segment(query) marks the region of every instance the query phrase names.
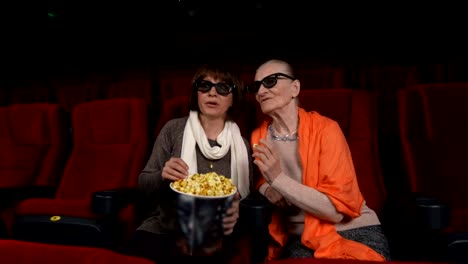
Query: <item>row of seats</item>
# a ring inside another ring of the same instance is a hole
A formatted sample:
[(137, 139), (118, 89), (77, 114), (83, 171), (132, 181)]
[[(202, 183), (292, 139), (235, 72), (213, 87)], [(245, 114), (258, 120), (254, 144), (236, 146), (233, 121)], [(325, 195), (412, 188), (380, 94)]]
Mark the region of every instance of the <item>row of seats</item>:
[[(117, 70), (97, 73), (51, 74), (47, 80), (35, 77), (30, 80), (19, 81), (13, 76), (13, 81), (3, 80), (0, 84), (0, 105), (17, 103), (48, 102), (59, 103), (69, 112), (78, 103), (94, 100), (121, 97), (135, 97), (142, 98), (157, 108), (160, 103), (186, 92), (190, 87), (190, 82), (196, 69), (196, 65), (189, 65), (173, 67), (169, 65), (159, 65), (154, 68), (148, 67), (140, 67), (135, 69)], [(380, 64), (373, 62), (357, 64), (322, 62), (301, 61), (296, 61), (297, 76), (301, 81), (304, 89), (329, 88), (339, 88), (346, 87), (379, 91), (404, 87), (417, 83), (460, 81), (468, 81), (465, 77), (458, 73), (467, 67), (462, 64), (451, 63), (402, 65), (387, 63)], [(245, 83), (249, 83), (253, 81), (255, 70), (254, 65), (240, 65), (239, 70)]]
[[(175, 97), (164, 102), (155, 133), (148, 129), (150, 121), (147, 112), (147, 102), (137, 99), (112, 99), (79, 104), (73, 109), (70, 127), (52, 113), (59, 113), (57, 106), (40, 104), (30, 115), (17, 109), (33, 109), (33, 105), (13, 105), (1, 108), (0, 142), (1, 146), (0, 173), (1, 193), (5, 196), (14, 193), (11, 203), (3, 205), (2, 215), (6, 226), (6, 233), (17, 239), (58, 243), (105, 246), (125, 239), (138, 223), (135, 210), (137, 177), (145, 163), (152, 145), (150, 140), (167, 120), (186, 115), (188, 111), (188, 97)], [(302, 90), (299, 98), (301, 106), (308, 110), (315, 110), (337, 121), (348, 140), (360, 185), (368, 205), (378, 213), (388, 233), (395, 258), (420, 260), (441, 259), (452, 257), (467, 257), (461, 253), (467, 247), (463, 235), (468, 224), (466, 214), (468, 206), (463, 187), (466, 183), (462, 167), (468, 159), (464, 150), (468, 125), (463, 117), (467, 110), (463, 100), (468, 96), (468, 83), (418, 86), (412, 89), (401, 90), (399, 97), (399, 114), (403, 163), (408, 172), (399, 176), (408, 187), (408, 193), (402, 193), (389, 187), (380, 167), (378, 128), (379, 120), (376, 109), (377, 95), (365, 90), (340, 89)], [(253, 96), (249, 95), (244, 99), (242, 112), (234, 116), (245, 136), (264, 118)], [(36, 197), (47, 193), (31, 187), (54, 186), (54, 180), (42, 180), (40, 185), (36, 180), (44, 168), (49, 166), (65, 167), (60, 177), (55, 182), (56, 191), (48, 192), (49, 198)], [(55, 144), (61, 145), (59, 157), (68, 159), (44, 162), (44, 157)], [(67, 144), (66, 137), (57, 136), (69, 127), (73, 141)], [(414, 215), (411, 210), (405, 211), (407, 205), (413, 205), (421, 214)], [(24, 163), (35, 168), (27, 171), (21, 169)], [(406, 227), (401, 229), (399, 225), (402, 219)], [(435, 241), (432, 245), (426, 241)]]

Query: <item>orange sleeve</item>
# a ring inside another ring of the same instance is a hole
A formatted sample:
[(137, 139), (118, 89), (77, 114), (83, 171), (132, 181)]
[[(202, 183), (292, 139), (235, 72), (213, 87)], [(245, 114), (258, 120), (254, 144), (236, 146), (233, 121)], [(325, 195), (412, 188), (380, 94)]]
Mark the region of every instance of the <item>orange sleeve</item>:
[(337, 122), (327, 122), (327, 125), (323, 128), (320, 142), (321, 152), (319, 159), (320, 168), (319, 169), (319, 182), (317, 189), (326, 194), (331, 200), (339, 212), (347, 215), (353, 218), (359, 216), (363, 202), (363, 198), (360, 192), (350, 151), (346, 140)]

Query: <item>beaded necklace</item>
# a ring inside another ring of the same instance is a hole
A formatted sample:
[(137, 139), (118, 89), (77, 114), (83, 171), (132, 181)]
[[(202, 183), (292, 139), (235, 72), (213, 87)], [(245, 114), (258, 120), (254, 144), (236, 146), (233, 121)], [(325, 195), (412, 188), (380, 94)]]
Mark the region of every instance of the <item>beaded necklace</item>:
[(297, 141), (299, 137), (297, 131), (293, 132), (290, 136), (289, 134), (283, 136), (279, 136), (275, 135), (274, 129), (273, 128), (271, 123), (268, 127), (268, 129), (273, 140), (282, 141)]

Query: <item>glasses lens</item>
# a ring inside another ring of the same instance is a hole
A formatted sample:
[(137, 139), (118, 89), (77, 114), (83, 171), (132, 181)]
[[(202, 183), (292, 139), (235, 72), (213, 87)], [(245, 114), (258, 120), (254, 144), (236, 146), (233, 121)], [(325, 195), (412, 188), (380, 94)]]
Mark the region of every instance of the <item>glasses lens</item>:
[(230, 93), (231, 91), (231, 86), (229, 84), (223, 83), (218, 83), (215, 85), (217, 93), (221, 95), (226, 95)]
[(277, 76), (275, 75), (271, 76), (269, 76), (263, 79), (262, 82), (265, 88), (270, 88), (274, 87), (277, 83)]
[(208, 92), (214, 84), (208, 81), (202, 80), (198, 82), (197, 83), (197, 87), (198, 91), (204, 92)]
[(205, 93), (210, 91), (213, 86), (215, 87), (217, 93), (221, 95), (227, 95), (232, 91), (232, 87), (229, 84), (225, 83), (219, 83), (215, 84), (209, 81), (203, 80), (201, 80), (196, 82), (196, 87), (198, 91)]
[(262, 85), (266, 88), (268, 89), (272, 88), (276, 85), (279, 78), (282, 79), (285, 77), (292, 80), (296, 80), (296, 78), (290, 76), (282, 73), (275, 73), (266, 77), (260, 81), (254, 81), (253, 85), (248, 87), (248, 92), (251, 93), (257, 93)]
[(254, 81), (254, 84), (253, 82), (252, 86), (249, 87), (249, 92), (252, 93), (257, 93), (260, 88), (260, 87), (262, 83), (261, 81)]

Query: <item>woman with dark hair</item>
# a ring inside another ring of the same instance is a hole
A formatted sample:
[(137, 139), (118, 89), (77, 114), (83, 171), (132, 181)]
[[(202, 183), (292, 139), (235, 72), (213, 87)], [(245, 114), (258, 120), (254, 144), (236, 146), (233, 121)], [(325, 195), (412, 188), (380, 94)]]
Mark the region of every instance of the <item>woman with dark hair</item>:
[(202, 65), (193, 77), (189, 116), (168, 121), (161, 130), (155, 142), (151, 156), (139, 178), (139, 184), (148, 202), (152, 205), (151, 214), (136, 230), (130, 249), (130, 254), (138, 255), (152, 259), (159, 263), (172, 263), (182, 257), (177, 246), (177, 213), (175, 193), (170, 189), (169, 183), (197, 173), (215, 172), (230, 178), (237, 188), (238, 192), (235, 196), (231, 206), (227, 209), (223, 219), (223, 248), (213, 256), (204, 257), (203, 261), (211, 261), (215, 263), (226, 262), (234, 252), (238, 233), (235, 228), (239, 215), (239, 200), (246, 197), (250, 192), (252, 185), (252, 169), (251, 150), (248, 140), (242, 137), (238, 126), (231, 118), (231, 113), (242, 95), (243, 84), (239, 77), (223, 67), (218, 65)]

